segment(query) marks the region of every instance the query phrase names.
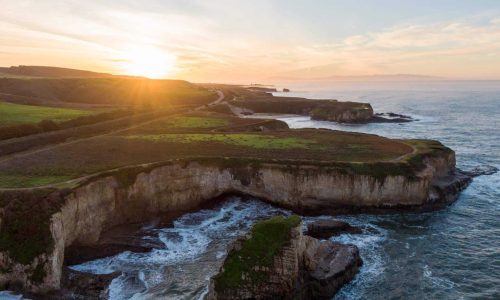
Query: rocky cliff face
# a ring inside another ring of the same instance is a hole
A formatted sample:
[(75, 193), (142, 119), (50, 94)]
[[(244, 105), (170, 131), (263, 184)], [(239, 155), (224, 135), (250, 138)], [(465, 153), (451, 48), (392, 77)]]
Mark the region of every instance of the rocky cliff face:
[(433, 182), (438, 178), (454, 170), (454, 154), (444, 157), (429, 159), (425, 162), (425, 167), (416, 177), (396, 176), (387, 175), (383, 178), (359, 174), (352, 174), (317, 166), (300, 166), (296, 168), (274, 164), (263, 164), (258, 167), (223, 167), (223, 163), (174, 162), (166, 165), (149, 168), (124, 176), (122, 171), (97, 178), (71, 191), (64, 198), (59, 210), (51, 215), (49, 222), (52, 244), (44, 253), (35, 257), (30, 264), (22, 264), (12, 259), (7, 252), (0, 252), (0, 286), (15, 283), (32, 292), (43, 292), (59, 288), (65, 248), (72, 244), (91, 245), (97, 242), (102, 232), (115, 225), (146, 220), (164, 212), (182, 211), (191, 210), (224, 193), (244, 193), (299, 212), (325, 212), (346, 209), (416, 207), (439, 202), (439, 193), (434, 192)]
[[(352, 245), (345, 245), (316, 239), (302, 234), (302, 222), (292, 228), (286, 242), (275, 255), (269, 265), (262, 265), (262, 262), (254, 262), (250, 269), (237, 274), (238, 284), (231, 285), (231, 281), (234, 281), (235, 272), (242, 267), (234, 268), (234, 259), (240, 259), (243, 265), (248, 251), (245, 247), (252, 248), (251, 251), (258, 251), (255, 247), (255, 243), (249, 244), (246, 239), (251, 239), (255, 237), (249, 236), (245, 239), (241, 239), (235, 242), (223, 266), (220, 274), (212, 278), (206, 299), (212, 300), (219, 299), (331, 299), (338, 289), (353, 278), (362, 264), (357, 247)], [(252, 234), (259, 234), (253, 230)], [(268, 247), (264, 243), (262, 247)]]
[(370, 104), (359, 103), (359, 105), (354, 107), (341, 107), (341, 109), (331, 105), (321, 105), (318, 107), (311, 110), (309, 114), (313, 120), (331, 121), (341, 123), (363, 123), (370, 122), (374, 115), (373, 109)]

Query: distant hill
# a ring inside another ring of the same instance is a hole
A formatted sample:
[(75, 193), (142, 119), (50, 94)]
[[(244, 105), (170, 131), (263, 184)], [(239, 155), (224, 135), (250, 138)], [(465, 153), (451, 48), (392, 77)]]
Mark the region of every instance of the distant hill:
[(44, 66), (27, 66), (19, 65), (21, 66), (0, 67), (0, 77), (39, 77), (62, 78), (99, 78), (122, 77), (129, 77), (127, 76), (116, 76), (111, 74), (94, 72), (90, 71), (56, 67)]
[(195, 84), (180, 80), (156, 80), (141, 78), (123, 78), (118, 76), (107, 78), (46, 78), (39, 77), (11, 78), (0, 78), (0, 100), (22, 104), (47, 105), (56, 105), (65, 106), (70, 103), (92, 105), (138, 105), (142, 106), (187, 105), (201, 105), (213, 101), (215, 97), (215, 93)]

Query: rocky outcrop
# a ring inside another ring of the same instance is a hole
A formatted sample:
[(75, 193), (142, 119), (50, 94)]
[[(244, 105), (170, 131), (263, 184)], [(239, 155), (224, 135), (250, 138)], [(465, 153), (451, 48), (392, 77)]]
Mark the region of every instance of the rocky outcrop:
[(324, 239), (346, 233), (353, 234), (359, 234), (363, 231), (359, 228), (351, 226), (349, 223), (337, 220), (321, 220), (307, 225), (307, 234), (312, 237), (320, 239)]
[(489, 165), (483, 165), (481, 166), (477, 166), (469, 170), (460, 170), (460, 172), (466, 175), (471, 177), (475, 177), (485, 175), (492, 175), (498, 172), (499, 170), (497, 167)]
[(255, 85), (247, 87), (248, 90), (256, 92), (264, 92), (268, 93), (277, 92), (277, 89), (275, 88), (263, 86), (253, 86)]
[(495, 174), (499, 169), (493, 166), (485, 165), (487, 166), (478, 166), (466, 171), (456, 169), (440, 176), (435, 177), (432, 181), (432, 189), (429, 198), (430, 201), (426, 204), (437, 208), (446, 206), (455, 201), (460, 191), (464, 189), (472, 182), (473, 178), (478, 176)]
[(370, 104), (366, 103), (356, 103), (356, 105), (351, 102), (337, 102), (325, 101), (325, 103), (319, 105), (310, 111), (309, 114), (313, 120), (329, 121), (341, 123), (366, 123), (371, 121), (374, 115), (373, 109)]
[(304, 235), (306, 245), (304, 256), (304, 268), (301, 280), (298, 287), (296, 289), (295, 298), (302, 299), (331, 299), (334, 294), (344, 285), (350, 282), (356, 275), (362, 263), (357, 246), (337, 243), (329, 241), (321, 241)]
[[(297, 216), (287, 218), (277, 217), (257, 223), (252, 230), (252, 234), (235, 242), (219, 274), (212, 278), (207, 299), (329, 299), (346, 283), (353, 279), (362, 263), (357, 247), (352, 245), (345, 245), (326, 241), (322, 242), (314, 238), (302, 234), (300, 221), (291, 228), (287, 228), (289, 220)], [(288, 231), (285, 241), (268, 261), (260, 259), (272, 242), (280, 237), (271, 235), (282, 230)], [(271, 237), (262, 238), (260, 234), (266, 231), (266, 225), (269, 229)]]
[(121, 272), (115, 272), (108, 274), (94, 274), (79, 272), (66, 268), (63, 272), (62, 284), (63, 288), (43, 295), (36, 294), (32, 295), (28, 294), (24, 296), (30, 299), (45, 300), (65, 300), (70, 299), (74, 300), (103, 299), (109, 299), (109, 287), (113, 279), (121, 275)]
[[(181, 160), (120, 170), (102, 174), (59, 196), (62, 200), (40, 225), (40, 229), (30, 235), (41, 234), (50, 241), (42, 251), (30, 251), (22, 261), (16, 259), (7, 247), (14, 247), (7, 244), (0, 253), (0, 286), (18, 285), (31, 292), (44, 292), (59, 288), (65, 248), (71, 245), (94, 245), (99, 239), (102, 232), (116, 225), (143, 221), (166, 212), (179, 212), (195, 209), (220, 195), (230, 193), (240, 193), (257, 197), (274, 204), (300, 212), (322, 212), (354, 211), (431, 208), (452, 201), (463, 186), (454, 186), (453, 190), (445, 190), (443, 183), (439, 178), (446, 178), (454, 169), (454, 154), (451, 152), (445, 156), (423, 159), (424, 167), (415, 174), (378, 175), (359, 171), (355, 173), (340, 168), (305, 164), (295, 166), (267, 163), (255, 165), (242, 164), (236, 165), (224, 159), (200, 160), (190, 162)], [(30, 216), (19, 216), (25, 219), (29, 220)]]
[(229, 102), (233, 106), (248, 110), (254, 113), (292, 114), (303, 115), (309, 115), (312, 119), (345, 123), (361, 123), (370, 122), (374, 116), (372, 107), (369, 103), (351, 102), (346, 102), (328, 99), (320, 100), (295, 97), (274, 97), (272, 94), (255, 90), (248, 90), (244, 91), (238, 90), (235, 98)]
[(415, 121), (412, 117), (406, 115), (389, 112), (390, 113), (376, 113), (369, 122), (376, 123), (403, 123)]

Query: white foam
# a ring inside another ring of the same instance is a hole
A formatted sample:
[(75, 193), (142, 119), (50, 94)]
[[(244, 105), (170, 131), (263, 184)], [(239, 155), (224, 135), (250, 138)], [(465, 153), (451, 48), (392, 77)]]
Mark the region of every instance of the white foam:
[(433, 286), (438, 288), (441, 289), (453, 289), (456, 285), (455, 283), (450, 280), (445, 278), (441, 278), (437, 276), (434, 276), (428, 265), (424, 265), (423, 270), (424, 268), (423, 276), (424, 274), (424, 278), (428, 280)]
[[(223, 259), (226, 253), (227, 247), (234, 238), (247, 231), (256, 220), (278, 214), (290, 215), (289, 211), (275, 208), (256, 200), (242, 201), (238, 198), (233, 198), (218, 208), (202, 210), (197, 212), (186, 214), (173, 222), (174, 227), (151, 230), (158, 234), (158, 238), (166, 247), (159, 249), (154, 249), (147, 253), (140, 253), (124, 252), (114, 256), (84, 263), (70, 268), (80, 271), (98, 274), (108, 274), (116, 271), (129, 272), (136, 272), (137, 278), (142, 284), (131, 288), (127, 282), (131, 278), (124, 274), (113, 280), (110, 286), (110, 291), (115, 299), (126, 298), (141, 299), (147, 298), (148, 293), (141, 290), (143, 286), (148, 290), (153, 289), (166, 281), (167, 272), (165, 272), (165, 267), (174, 268), (176, 276), (182, 277), (183, 272), (182, 265), (196, 263), (202, 256), (204, 260), (215, 260), (210, 268), (203, 272), (216, 272), (219, 260)], [(197, 279), (192, 278), (192, 285), (188, 287), (193, 293), (203, 293), (212, 274), (189, 274), (189, 276), (203, 276)], [(135, 294), (131, 294), (131, 289), (136, 288)], [(198, 281), (201, 285), (197, 286)]]
[(14, 292), (8, 291), (0, 291), (0, 300), (18, 300), (27, 299), (29, 298), (25, 298), (21, 295), (14, 294)]

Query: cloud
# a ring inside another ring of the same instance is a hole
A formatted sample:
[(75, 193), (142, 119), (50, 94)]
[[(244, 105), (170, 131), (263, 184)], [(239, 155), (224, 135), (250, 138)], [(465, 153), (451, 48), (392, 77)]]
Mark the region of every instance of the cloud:
[[(497, 18), (477, 24), (462, 22), (453, 22), (429, 24), (422, 25), (418, 24), (398, 26), (375, 32), (371, 32), (361, 35), (353, 35), (337, 42), (297, 48), (295, 55), (302, 65), (308, 65), (309, 76), (350, 75), (360, 75), (380, 73), (419, 73), (444, 76), (462, 76), (466, 73), (475, 76), (487, 75), (500, 77), (500, 23)], [(280, 73), (290, 75), (299, 74), (303, 71), (303, 67)], [(492, 66), (496, 66), (499, 71), (492, 71)]]
[(385, 32), (370, 34), (370, 41), (368, 45), (383, 48), (399, 48), (408, 47), (425, 48), (438, 47), (444, 49), (467, 47), (471, 45), (483, 45), (496, 46), (500, 45), (500, 23), (491, 22), (484, 26), (476, 26), (469, 24), (455, 22), (450, 23), (427, 25), (415, 25), (395, 28)]
[[(300, 73), (307, 69), (308, 76), (357, 75), (380, 73), (419, 73), (435, 75), (471, 74), (478, 77), (486, 73), (500, 77), (500, 18), (493, 17), (432, 23), (414, 23), (378, 29), (368, 32), (349, 30), (350, 36), (335, 34), (340, 24), (326, 22), (314, 27), (316, 16), (303, 19), (296, 11), (292, 19), (288, 5), (284, 7), (270, 1), (240, 2), (236, 6), (232, 0), (222, 0), (215, 3), (200, 0), (184, 1), (150, 0), (145, 4), (130, 0), (105, 2), (69, 0), (56, 2), (25, 0), (9, 2), (0, 12), (0, 64), (54, 64), (71, 67), (86, 67), (108, 72), (120, 72), (126, 62), (123, 57), (128, 48), (136, 46), (154, 46), (177, 57), (177, 76), (195, 80), (256, 80), (277, 74)], [(332, 35), (321, 35), (307, 29), (331, 26)]]

